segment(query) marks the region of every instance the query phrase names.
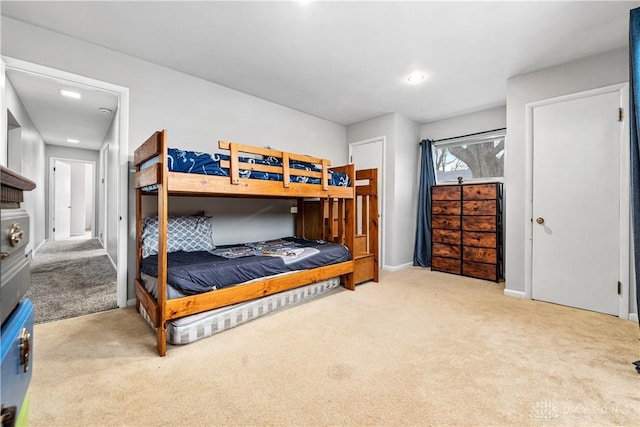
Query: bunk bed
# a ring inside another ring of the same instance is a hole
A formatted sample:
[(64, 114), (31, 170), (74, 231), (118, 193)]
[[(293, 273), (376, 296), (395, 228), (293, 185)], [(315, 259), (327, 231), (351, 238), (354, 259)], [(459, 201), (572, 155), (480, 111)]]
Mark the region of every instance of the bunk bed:
[[(182, 324), (202, 322), (210, 313), (223, 313), (234, 307), (242, 306), (245, 319), (253, 318), (253, 312), (265, 313), (264, 307), (280, 306), (280, 301), (299, 301), (333, 288), (341, 282), (346, 289), (355, 290), (355, 284), (370, 280), (378, 281), (378, 229), (377, 170), (356, 171), (354, 165), (332, 167), (329, 160), (287, 152), (223, 141), (217, 143), (221, 153), (206, 155), (207, 165), (200, 167), (198, 153), (169, 148), (167, 130), (155, 133), (136, 149), (134, 157), (135, 168), (137, 265), (135, 281), (136, 305), (141, 314), (156, 331), (157, 350), (160, 356), (166, 356), (167, 324), (193, 318)], [(169, 200), (178, 196), (286, 198), (297, 200), (296, 237), (217, 248), (204, 248), (199, 252), (183, 253), (170, 236)], [(224, 283), (210, 284), (208, 280), (229, 275), (205, 272), (201, 276), (189, 269), (187, 286), (175, 277), (183, 263), (199, 262), (208, 266), (213, 259), (229, 271), (239, 268), (229, 266), (238, 251), (252, 251), (252, 255), (241, 259), (241, 264), (253, 265), (255, 260), (267, 263), (256, 269), (260, 277), (233, 276)], [(157, 217), (142, 218), (142, 200), (146, 195), (157, 198)], [(185, 153), (190, 153), (188, 168), (182, 167), (176, 159), (184, 159)], [(305, 263), (295, 260), (288, 266), (287, 256), (305, 258)], [(148, 252), (150, 231), (153, 235), (153, 251)], [(313, 263), (317, 253), (322, 260)]]

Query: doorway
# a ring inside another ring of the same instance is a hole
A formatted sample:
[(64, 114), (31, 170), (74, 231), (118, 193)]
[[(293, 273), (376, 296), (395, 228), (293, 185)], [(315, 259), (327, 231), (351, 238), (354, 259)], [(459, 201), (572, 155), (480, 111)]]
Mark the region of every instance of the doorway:
[(533, 299), (604, 313), (626, 317), (628, 309), (629, 247), (628, 144), (624, 131), (626, 124), (622, 113), (628, 93), (628, 85), (619, 85), (539, 102), (529, 106), (529, 125), (531, 166), (530, 185), (530, 215), (531, 221), (528, 295)]
[[(110, 236), (103, 236), (110, 241), (108, 256), (110, 260), (117, 269), (117, 305), (124, 308), (127, 304), (127, 289), (128, 205), (128, 137), (129, 93), (127, 88), (82, 76), (16, 59), (3, 56), (0, 65), (4, 69), (2, 82), (6, 78), (6, 74), (11, 73), (23, 74), (61, 83), (72, 87), (81, 88), (91, 92), (109, 94), (117, 98), (117, 108), (114, 108), (115, 114), (113, 131), (110, 140), (108, 167), (108, 176), (111, 181), (108, 186), (110, 207), (107, 211), (109, 216), (108, 222), (113, 225), (109, 227)], [(46, 212), (42, 207), (46, 198), (42, 197), (42, 204), (38, 201), (38, 208)], [(4, 115), (1, 123), (6, 126)]]
[(70, 238), (84, 239), (94, 237), (95, 199), (94, 185), (95, 179), (95, 166), (94, 162), (55, 158), (52, 157), (50, 180), (52, 188), (50, 192), (50, 208), (51, 240), (62, 240)]
[[(384, 190), (385, 186), (384, 162), (385, 136), (378, 137), (356, 142), (349, 143), (349, 162), (356, 165), (356, 169), (370, 169), (374, 168), (378, 169), (378, 202), (379, 222), (380, 226), (378, 231), (379, 251), (378, 258), (383, 268), (385, 264), (384, 242), (385, 216)], [(356, 224), (361, 224), (360, 218), (357, 218)], [(362, 212), (361, 207), (358, 206), (357, 212)]]

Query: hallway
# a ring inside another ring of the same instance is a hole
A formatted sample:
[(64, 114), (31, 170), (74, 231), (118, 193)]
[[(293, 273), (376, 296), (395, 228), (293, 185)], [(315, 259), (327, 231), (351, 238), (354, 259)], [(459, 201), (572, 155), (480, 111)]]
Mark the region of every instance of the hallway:
[(31, 287), (25, 296), (31, 299), (35, 306), (35, 323), (43, 323), (117, 308), (116, 291), (116, 271), (97, 238), (87, 239), (85, 235), (77, 238), (45, 242), (37, 252), (31, 263)]

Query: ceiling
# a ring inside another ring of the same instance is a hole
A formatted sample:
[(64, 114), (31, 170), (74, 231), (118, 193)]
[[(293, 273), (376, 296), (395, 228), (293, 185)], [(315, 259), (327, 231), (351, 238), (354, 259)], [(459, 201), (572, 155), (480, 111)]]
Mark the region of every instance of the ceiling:
[[(37, 75), (11, 70), (7, 70), (7, 77), (16, 91), (44, 141), (48, 144), (95, 150), (99, 150), (110, 125), (118, 105), (118, 99), (114, 94), (84, 87), (73, 86), (56, 80), (44, 78)], [(81, 95), (81, 99), (74, 99), (62, 96), (59, 90), (71, 90)], [(67, 142), (67, 139), (76, 139), (78, 143)]]
[[(348, 125), (393, 112), (400, 113), (421, 124), (456, 115), (506, 104), (506, 81), (510, 77), (628, 45), (629, 10), (640, 5), (639, 1), (545, 1), (461, 2), (423, 1), (353, 2), (317, 1), (306, 4), (297, 1), (225, 2), (220, 1), (64, 2), (17, 2), (2, 0), (1, 11), (3, 15), (138, 57), (282, 105), (343, 125)], [(429, 76), (422, 84), (409, 85), (404, 78), (413, 70), (421, 70)]]

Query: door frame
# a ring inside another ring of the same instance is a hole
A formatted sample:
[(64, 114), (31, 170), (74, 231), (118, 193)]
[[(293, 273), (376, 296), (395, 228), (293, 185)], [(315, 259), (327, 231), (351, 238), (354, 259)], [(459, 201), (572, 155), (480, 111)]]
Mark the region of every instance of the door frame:
[(56, 161), (61, 161), (67, 163), (76, 163), (91, 164), (93, 168), (93, 180), (92, 197), (91, 201), (93, 208), (93, 213), (91, 221), (92, 223), (92, 234), (95, 234), (95, 216), (98, 211), (95, 206), (96, 198), (96, 193), (95, 188), (97, 171), (95, 161), (68, 158), (56, 157), (51, 156), (49, 164), (49, 205), (48, 214), (49, 224), (48, 235), (51, 236), (51, 241), (54, 241), (53, 227), (54, 229), (53, 218), (55, 211), (55, 176), (54, 169)]
[(379, 185), (382, 190), (382, 197), (378, 198), (380, 202), (379, 222), (380, 226), (378, 247), (379, 247), (379, 261), (380, 268), (384, 269), (386, 265), (385, 260), (385, 231), (386, 209), (385, 197), (386, 197), (385, 175), (386, 165), (386, 138), (384, 135), (364, 140), (352, 142), (348, 144), (348, 153), (349, 163), (353, 163), (352, 156), (353, 147), (378, 142), (382, 142), (382, 171), (379, 171), (378, 175)]
[[(631, 249), (630, 240), (630, 162), (629, 123), (627, 118), (629, 101), (629, 82), (625, 82), (603, 87), (533, 102), (526, 104), (525, 153), (525, 237), (525, 298), (532, 299), (533, 224), (533, 146), (534, 142), (533, 127), (533, 114), (536, 107), (608, 93), (617, 92), (620, 98), (620, 104), (623, 108), (623, 117), (620, 123), (620, 152), (619, 161), (620, 181), (619, 210), (620, 214), (619, 229), (619, 244), (618, 279), (621, 283), (621, 292), (619, 296), (619, 318), (629, 319), (630, 281), (630, 253)], [(611, 112), (613, 118), (616, 112)]]
[[(125, 87), (60, 70), (6, 56), (1, 56), (0, 67), (3, 76), (0, 82), (4, 93), (5, 70), (13, 70), (67, 83), (74, 86), (111, 93), (119, 98), (116, 114), (118, 118), (119, 128), (117, 132), (118, 138), (117, 154), (118, 161), (116, 178), (118, 193), (118, 203), (114, 213), (118, 217), (117, 244), (117, 303), (120, 308), (126, 307), (128, 290), (127, 282), (128, 234), (128, 175), (129, 171), (128, 160), (129, 108), (129, 89)], [(6, 131), (7, 127), (6, 118), (0, 118), (2, 140), (6, 145)], [(6, 110), (5, 97), (2, 95), (2, 104)]]
[(108, 224), (107, 218), (108, 214), (108, 208), (107, 204), (108, 198), (108, 167), (109, 169), (108, 155), (110, 147), (109, 143), (103, 145), (99, 151), (99, 159), (100, 163), (99, 168), (99, 172), (95, 175), (99, 182), (98, 183), (98, 187), (104, 189), (99, 192), (100, 197), (98, 210), (101, 212), (98, 220), (96, 237), (100, 240), (105, 250), (108, 250), (107, 228)]
[(8, 168), (8, 147), (7, 134), (8, 128), (7, 117), (6, 84), (5, 79), (6, 81), (5, 65), (4, 58), (0, 56), (0, 92), (3, 96), (0, 96), (0, 110), (3, 114), (0, 114), (0, 147), (2, 148), (0, 151), (0, 165)]

